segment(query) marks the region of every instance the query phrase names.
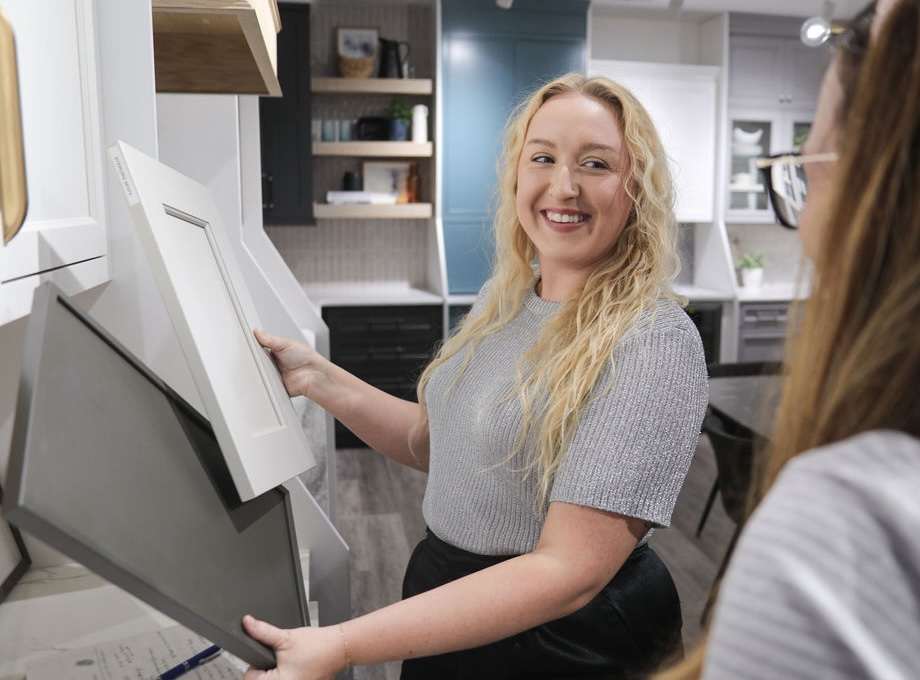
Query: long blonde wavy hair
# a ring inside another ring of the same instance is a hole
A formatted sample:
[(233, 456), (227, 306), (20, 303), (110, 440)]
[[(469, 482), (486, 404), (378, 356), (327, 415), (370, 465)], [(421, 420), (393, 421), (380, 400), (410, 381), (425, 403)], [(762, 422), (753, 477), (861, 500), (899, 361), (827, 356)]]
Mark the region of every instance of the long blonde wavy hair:
[[(787, 462), (806, 451), (876, 429), (900, 430), (920, 439), (920, 298), (920, 0), (899, 0), (885, 17), (880, 34), (868, 42), (874, 2), (858, 14), (843, 37), (836, 64), (844, 94), (838, 115), (841, 155), (821, 228), (821, 238), (810, 299), (804, 303), (799, 328), (790, 336), (786, 350), (784, 384), (770, 442), (761, 465), (752, 498), (752, 507), (767, 494)], [(705, 631), (700, 642), (683, 663), (656, 676), (656, 680), (691, 680), (701, 677), (706, 652)]]
[(646, 110), (628, 89), (608, 79), (570, 73), (544, 85), (516, 108), (504, 130), (504, 150), (498, 164), (497, 206), (494, 219), (495, 257), (489, 290), (479, 311), (467, 317), (422, 374), (418, 389), (419, 402), (425, 407), (424, 390), (433, 372), (449, 358), (462, 351), (466, 354), (456, 380), (460, 379), (481, 338), (497, 331), (518, 314), (524, 294), (537, 282), (533, 266), (537, 252), (521, 225), (515, 206), (517, 167), (530, 121), (545, 102), (558, 95), (577, 94), (595, 99), (607, 105), (617, 120), (631, 164), (624, 184), (634, 206), (625, 229), (607, 258), (592, 272), (580, 293), (566, 304), (545, 327), (518, 364), (516, 393), (507, 397), (520, 400), (525, 415), (518, 448), (522, 448), (529, 432), (536, 431), (536, 453), (526, 463), (538, 471), (541, 500), (545, 500), (581, 412), (606, 365), (612, 367), (613, 349), (623, 334), (636, 325), (642, 313), (653, 309), (658, 298), (681, 299), (672, 291), (672, 283), (679, 270), (672, 184), (666, 156), (655, 127)]

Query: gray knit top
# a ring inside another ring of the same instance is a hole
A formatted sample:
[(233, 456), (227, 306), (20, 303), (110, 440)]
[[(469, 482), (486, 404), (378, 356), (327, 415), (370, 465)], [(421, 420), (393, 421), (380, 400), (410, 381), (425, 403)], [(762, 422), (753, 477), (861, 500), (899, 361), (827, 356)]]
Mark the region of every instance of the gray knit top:
[[(697, 329), (677, 303), (663, 300), (622, 338), (613, 352), (614, 380), (611, 388), (609, 368), (602, 373), (553, 482), (549, 499), (602, 509), (667, 526), (695, 450), (708, 397), (708, 381), (702, 345)], [(482, 340), (459, 382), (453, 380), (465, 354), (462, 349), (433, 373), (425, 391), (430, 425), (429, 476), (422, 510), (429, 529), (446, 542), (474, 553), (490, 555), (524, 554), (536, 548), (548, 505), (537, 507), (538, 485), (535, 472), (526, 473), (526, 462), (534, 451), (531, 437), (520, 455), (509, 461), (509, 454), (516, 449), (522, 418), (520, 402), (506, 398), (514, 389), (517, 363), (547, 322), (564, 304), (542, 300), (532, 291), (526, 295), (520, 313), (506, 327)]]

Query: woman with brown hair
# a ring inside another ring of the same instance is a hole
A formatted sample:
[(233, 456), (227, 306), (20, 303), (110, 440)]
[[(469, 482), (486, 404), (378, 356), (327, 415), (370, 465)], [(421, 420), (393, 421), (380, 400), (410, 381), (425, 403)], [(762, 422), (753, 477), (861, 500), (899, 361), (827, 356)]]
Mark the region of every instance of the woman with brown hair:
[[(778, 216), (799, 227), (806, 254), (815, 262), (815, 280), (798, 330), (788, 346), (781, 401), (755, 502), (760, 501), (746, 525), (722, 583), (705, 643), (683, 664), (660, 678), (769, 679), (916, 678), (920, 664), (920, 487), (920, 353), (920, 3), (916, 0), (882, 0), (856, 19), (841, 39), (840, 52), (823, 83), (816, 120), (800, 158), (765, 159)], [(804, 163), (809, 195), (800, 214), (781, 179)]]

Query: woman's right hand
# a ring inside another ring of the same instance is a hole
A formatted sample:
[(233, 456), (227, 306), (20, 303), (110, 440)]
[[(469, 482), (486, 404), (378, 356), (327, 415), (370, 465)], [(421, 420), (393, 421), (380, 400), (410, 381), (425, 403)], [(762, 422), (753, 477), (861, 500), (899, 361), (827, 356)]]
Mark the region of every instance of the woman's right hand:
[[(254, 329), (254, 337), (272, 355), (289, 396), (303, 395), (322, 407), (373, 449), (402, 463), (421, 470), (427, 470), (428, 453), (427, 420), (419, 423), (420, 408), (417, 403), (391, 395), (355, 376), (332, 362), (307, 344), (291, 339), (272, 335), (260, 329)], [(411, 445), (409, 439), (410, 428), (414, 434)]]
[(254, 334), (258, 342), (269, 351), (281, 375), (284, 384), (290, 396), (304, 396), (311, 397), (311, 388), (315, 387), (318, 380), (327, 379), (329, 363), (320, 353), (306, 344), (295, 340), (270, 334), (260, 329), (254, 329)]

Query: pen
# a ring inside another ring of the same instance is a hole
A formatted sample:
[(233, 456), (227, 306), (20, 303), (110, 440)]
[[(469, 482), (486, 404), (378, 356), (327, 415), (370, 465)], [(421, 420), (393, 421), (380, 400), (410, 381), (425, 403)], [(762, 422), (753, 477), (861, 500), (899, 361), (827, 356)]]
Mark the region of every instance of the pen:
[(221, 652), (221, 648), (217, 645), (212, 645), (201, 652), (196, 654), (183, 662), (157, 676), (153, 680), (174, 680), (189, 671), (213, 658)]

